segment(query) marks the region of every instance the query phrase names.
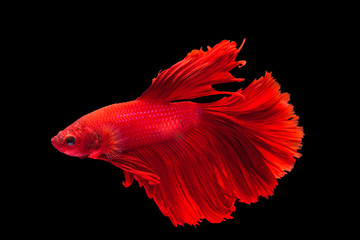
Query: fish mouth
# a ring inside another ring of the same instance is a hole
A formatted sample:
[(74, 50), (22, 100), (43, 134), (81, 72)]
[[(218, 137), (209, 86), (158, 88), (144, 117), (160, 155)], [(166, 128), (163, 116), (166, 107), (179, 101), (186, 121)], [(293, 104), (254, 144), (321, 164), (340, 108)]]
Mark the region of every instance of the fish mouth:
[(55, 137), (51, 138), (51, 142), (54, 147), (54, 148), (58, 149), (59, 145), (58, 144), (59, 140), (57, 136), (53, 136)]
[(59, 151), (67, 155), (75, 157), (79, 157), (80, 159), (84, 159), (88, 158), (88, 157), (90, 154), (83, 155), (69, 154), (69, 152), (68, 152), (61, 147), (61, 137), (58, 136), (60, 135), (57, 135), (52, 138), (51, 137), (51, 142), (54, 147), (55, 148)]

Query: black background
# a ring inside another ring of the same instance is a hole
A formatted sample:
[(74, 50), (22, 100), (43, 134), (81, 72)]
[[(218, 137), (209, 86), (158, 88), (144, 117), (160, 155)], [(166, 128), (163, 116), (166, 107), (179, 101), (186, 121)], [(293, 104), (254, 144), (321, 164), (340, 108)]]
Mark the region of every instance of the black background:
[[(261, 10), (231, 5), (219, 10), (217, 6), (188, 7), (176, 13), (162, 10), (141, 12), (127, 7), (113, 9), (77, 8), (66, 7), (60, 9), (51, 7), (44, 11), (29, 12), (18, 23), (18, 27), (13, 29), (14, 61), (18, 61), (24, 66), (15, 72), (15, 76), (25, 76), (29, 79), (21, 85), (22, 89), (32, 88), (31, 97), (24, 102), (25, 108), (30, 110), (28, 131), (39, 136), (39, 140), (29, 141), (28, 145), (37, 147), (31, 149), (31, 156), (23, 166), (34, 168), (22, 183), (23, 188), (20, 213), (16, 215), (24, 225), (31, 224), (27, 231), (51, 236), (77, 234), (103, 235), (108, 234), (120, 238), (129, 233), (139, 237), (143, 234), (176, 233), (184, 232), (199, 233), (235, 233), (239, 238), (245, 235), (270, 237), (307, 235), (316, 232), (320, 234), (330, 226), (326, 224), (337, 220), (333, 213), (337, 211), (336, 207), (328, 212), (328, 190), (334, 180), (322, 176), (327, 161), (322, 155), (323, 148), (318, 145), (322, 137), (321, 122), (325, 101), (321, 95), (327, 78), (322, 64), (328, 57), (325, 42), (330, 40), (328, 22), (316, 19), (317, 10), (300, 9), (274, 12), (265, 6)], [(83, 160), (62, 154), (52, 147), (50, 140), (58, 132), (85, 114), (109, 104), (133, 100), (146, 90), (159, 70), (168, 68), (185, 57), (190, 50), (214, 45), (225, 39), (241, 43), (244, 37), (246, 42), (237, 59), (247, 61), (245, 67), (231, 71), (236, 77), (245, 77), (246, 81), (236, 85), (227, 85), (228, 89), (245, 88), (251, 81), (264, 75), (265, 71), (270, 71), (280, 84), (283, 92), (289, 92), (296, 112), (300, 117), (300, 125), (304, 127), (305, 135), (301, 158), (297, 160), (294, 170), (281, 179), (272, 197), (268, 199), (260, 198), (258, 203), (248, 205), (236, 202), (236, 211), (231, 215), (235, 218), (218, 224), (211, 224), (205, 220), (196, 228), (189, 225), (174, 227), (168, 218), (162, 215), (155, 203), (147, 197), (145, 191), (136, 182), (128, 188), (122, 187), (123, 171), (105, 162), (87, 159)], [(30, 158), (36, 158), (35, 164)]]

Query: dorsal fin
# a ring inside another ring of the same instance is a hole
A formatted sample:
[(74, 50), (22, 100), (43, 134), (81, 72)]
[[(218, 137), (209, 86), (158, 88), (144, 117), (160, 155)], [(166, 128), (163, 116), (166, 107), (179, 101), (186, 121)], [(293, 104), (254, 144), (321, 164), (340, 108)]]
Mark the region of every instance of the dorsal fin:
[(208, 47), (208, 51), (198, 50), (193, 50), (181, 61), (169, 68), (159, 73), (157, 77), (153, 81), (151, 85), (138, 99), (153, 102), (169, 102), (177, 100), (192, 99), (205, 96), (221, 94), (231, 94), (242, 95), (238, 92), (226, 92), (218, 91), (212, 88), (213, 84), (232, 82), (242, 82), (244, 79), (234, 77), (228, 72), (236, 66), (241, 67), (245, 65), (246, 61), (234, 61), (237, 55), (241, 49), (245, 41), (245, 38), (241, 45), (237, 50), (236, 43), (225, 40), (216, 45), (212, 48)]

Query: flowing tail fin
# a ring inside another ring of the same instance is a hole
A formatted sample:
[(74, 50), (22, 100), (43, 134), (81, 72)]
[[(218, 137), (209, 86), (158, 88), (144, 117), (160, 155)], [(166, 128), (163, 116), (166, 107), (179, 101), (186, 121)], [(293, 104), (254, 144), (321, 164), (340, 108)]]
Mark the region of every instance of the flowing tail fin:
[[(126, 163), (124, 185), (129, 187), (135, 178), (145, 189), (149, 197), (154, 199), (164, 215), (169, 216), (174, 225), (187, 223), (195, 226), (202, 218), (215, 223), (231, 217), (231, 213), (235, 210), (233, 203), (237, 200), (247, 203), (256, 202), (259, 196), (267, 197), (272, 195), (278, 179), (293, 168), (295, 161), (294, 157), (301, 157), (297, 151), (301, 146), (303, 131), (298, 125), (298, 119), (289, 100), (289, 94), (280, 92), (280, 86), (267, 71), (264, 76), (254, 81), (245, 89), (234, 93), (215, 102), (198, 104), (200, 118), (198, 125), (186, 132), (182, 136), (156, 144), (126, 152), (128, 159), (136, 159), (137, 165)], [(183, 60), (159, 74), (150, 87), (139, 99), (149, 102), (167, 102), (223, 93), (213, 89), (211, 84), (239, 81), (243, 80), (232, 77), (229, 70), (246, 62), (234, 60), (241, 47), (237, 50), (235, 42), (223, 41), (207, 52), (194, 50)], [(141, 170), (133, 169), (141, 166)]]
[(235, 95), (223, 98), (216, 102), (201, 104), (203, 118), (202, 124), (208, 138), (213, 140), (213, 144), (219, 152), (218, 154), (226, 157), (220, 157), (217, 163), (218, 174), (216, 173), (219, 182), (226, 192), (236, 191), (236, 197), (244, 202), (249, 203), (257, 201), (258, 196), (266, 197), (272, 194), (277, 183), (276, 179), (281, 177), (293, 168), (295, 161), (294, 157), (300, 158), (301, 154), (296, 151), (301, 148), (303, 133), (302, 127), (298, 127), (298, 118), (295, 114), (292, 105), (288, 103), (290, 94), (280, 92), (280, 87), (270, 73), (266, 72), (264, 77), (254, 81), (245, 89), (241, 92), (245, 100)]

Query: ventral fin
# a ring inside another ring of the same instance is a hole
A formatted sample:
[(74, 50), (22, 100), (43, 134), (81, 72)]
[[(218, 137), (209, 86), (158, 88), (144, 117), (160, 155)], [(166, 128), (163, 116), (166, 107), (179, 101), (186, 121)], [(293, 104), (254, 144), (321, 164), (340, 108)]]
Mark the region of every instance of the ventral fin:
[(159, 184), (160, 182), (160, 178), (150, 167), (146, 162), (134, 156), (126, 155), (121, 155), (116, 158), (110, 160), (106, 159), (100, 159), (106, 161), (112, 164), (117, 167), (121, 168), (124, 172), (131, 173), (140, 177), (148, 181), (149, 184)]
[(103, 128), (100, 135), (101, 141), (99, 149), (90, 154), (88, 158), (103, 160), (108, 162), (120, 168), (126, 172), (134, 174), (148, 181), (149, 184), (156, 184), (160, 183), (160, 177), (143, 161), (139, 158), (134, 156), (127, 155), (124, 151), (124, 138), (122, 137), (120, 132), (115, 129), (112, 125), (108, 125)]

